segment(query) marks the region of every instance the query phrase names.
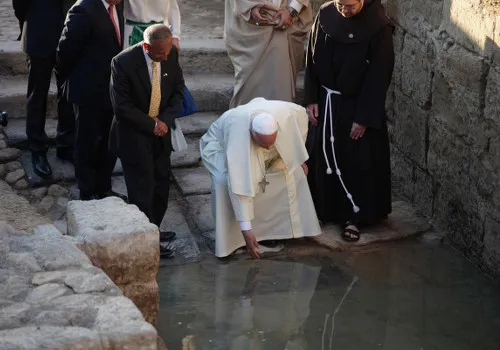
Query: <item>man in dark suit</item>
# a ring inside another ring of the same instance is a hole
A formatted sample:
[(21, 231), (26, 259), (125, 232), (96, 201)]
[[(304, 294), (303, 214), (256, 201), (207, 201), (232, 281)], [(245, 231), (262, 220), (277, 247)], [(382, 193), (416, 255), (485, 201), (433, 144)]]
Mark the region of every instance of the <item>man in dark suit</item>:
[(74, 155), (75, 171), (81, 200), (99, 199), (112, 195), (122, 197), (111, 190), (111, 180), (112, 172), (116, 162), (116, 156), (108, 150), (109, 131), (113, 117), (113, 111), (109, 94), (109, 84), (111, 72), (110, 66), (112, 58), (120, 52), (122, 47), (123, 19), (123, 5), (120, 0), (79, 0), (69, 11), (57, 50), (57, 69), (65, 81), (64, 92), (68, 100), (73, 103), (76, 117), (76, 134)]
[[(65, 15), (64, 3), (69, 0), (13, 0), (14, 13), (22, 26), (22, 46), (24, 51), (28, 56), (29, 73), (28, 80), (26, 126), (26, 131), (32, 156), (34, 171), (43, 178), (48, 178), (53, 174), (46, 157), (49, 140), (45, 131), (45, 125), (47, 105), (47, 97), (50, 85), (50, 81), (56, 58), (56, 48), (60, 37)], [(72, 161), (72, 157), (74, 137), (74, 118), (72, 105), (65, 100), (62, 91), (63, 79), (56, 73), (56, 79), (58, 95), (57, 155), (60, 159)]]
[[(144, 41), (127, 49), (113, 59), (110, 91), (115, 117), (113, 121), (110, 148), (116, 151), (122, 163), (130, 203), (137, 205), (140, 210), (146, 214), (150, 221), (160, 227), (168, 205), (169, 187), (170, 157), (172, 149), (171, 132), (182, 105), (183, 99), (184, 79), (178, 60), (178, 51), (172, 46), (173, 40), (170, 30), (164, 24), (157, 24), (147, 28), (144, 33)], [(160, 232), (160, 241), (170, 240), (176, 235), (172, 232)], [(165, 258), (172, 257), (172, 252), (160, 246), (160, 257)]]

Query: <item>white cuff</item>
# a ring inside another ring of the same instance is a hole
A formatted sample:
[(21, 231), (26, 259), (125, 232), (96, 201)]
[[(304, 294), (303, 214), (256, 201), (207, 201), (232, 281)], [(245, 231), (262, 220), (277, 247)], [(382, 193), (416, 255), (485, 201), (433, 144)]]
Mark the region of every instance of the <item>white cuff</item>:
[(240, 223), (240, 227), (241, 231), (247, 231), (252, 229), (251, 222), (249, 221), (241, 221)]
[(291, 0), (289, 6), (293, 8), (298, 12), (296, 13), (300, 13), (303, 7), (303, 5), (296, 0)]

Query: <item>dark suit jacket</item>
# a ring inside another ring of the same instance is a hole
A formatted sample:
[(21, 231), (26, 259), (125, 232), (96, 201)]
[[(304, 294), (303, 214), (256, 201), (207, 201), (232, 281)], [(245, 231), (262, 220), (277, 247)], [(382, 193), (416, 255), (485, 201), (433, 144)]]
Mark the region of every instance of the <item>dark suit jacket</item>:
[[(115, 29), (106, 9), (101, 0), (79, 0), (69, 11), (57, 50), (57, 71), (65, 82), (64, 92), (68, 101), (77, 105), (99, 105), (105, 108), (112, 108), (109, 96), (109, 84), (111, 72), (110, 66), (112, 58), (118, 54), (122, 48), (118, 41)], [(116, 8), (121, 36), (123, 42), (123, 29), (124, 25), (123, 12), (123, 1)]]
[(24, 51), (31, 57), (45, 58), (54, 55), (61, 33), (64, 21), (63, 6), (63, 0), (13, 0), (13, 6), (16, 16), (20, 23), (24, 23), (24, 28), (22, 38), (22, 46)]
[[(115, 115), (112, 126), (110, 142), (110, 149), (116, 152), (122, 161), (137, 162), (141, 160), (144, 154), (150, 152), (151, 141), (155, 136), (153, 132), (155, 125), (154, 120), (148, 116), (151, 94), (151, 85), (149, 73), (141, 42), (127, 49), (114, 58), (111, 65), (112, 71), (110, 90), (111, 98)], [(170, 129), (175, 128), (174, 122), (178, 115), (183, 101), (184, 78), (178, 60), (178, 51), (173, 47), (166, 61), (161, 61), (161, 99), (159, 119), (166, 123), (169, 128), (169, 132), (163, 138), (166, 147), (171, 150), (171, 142)]]

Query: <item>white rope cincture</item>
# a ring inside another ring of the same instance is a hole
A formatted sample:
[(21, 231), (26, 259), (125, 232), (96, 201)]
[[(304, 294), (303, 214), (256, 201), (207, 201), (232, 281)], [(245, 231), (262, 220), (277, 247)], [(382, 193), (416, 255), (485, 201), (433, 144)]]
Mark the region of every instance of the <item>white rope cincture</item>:
[(333, 118), (332, 107), (331, 94), (341, 95), (341, 92), (327, 88), (328, 87), (322, 86), (327, 92), (325, 102), (324, 116), (323, 125), (323, 141), (322, 139), (323, 152), (327, 167), (326, 173), (329, 175), (333, 173), (332, 169), (330, 166), (326, 151), (326, 122), (329, 113), (330, 131), (330, 140), (332, 152), (336, 173), (348, 199), (349, 199), (353, 206), (354, 213), (358, 213), (360, 209), (355, 203), (352, 195), (347, 189), (342, 178), (340, 170), (337, 163), (336, 155), (334, 147), (334, 142), (335, 142), (333, 130)]

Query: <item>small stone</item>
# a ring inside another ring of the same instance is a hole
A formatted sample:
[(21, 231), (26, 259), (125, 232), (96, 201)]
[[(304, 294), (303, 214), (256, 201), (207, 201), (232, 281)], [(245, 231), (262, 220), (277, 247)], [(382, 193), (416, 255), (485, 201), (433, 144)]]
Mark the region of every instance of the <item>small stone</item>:
[(40, 199), (44, 197), (47, 193), (47, 188), (45, 187), (40, 187), (42, 188), (38, 188), (32, 191), (31, 192), (31, 196), (35, 198)]
[(93, 275), (89, 273), (77, 273), (68, 273), (68, 274), (64, 281), (65, 285), (71, 288), (75, 293), (80, 294), (95, 292), (101, 292), (105, 291), (106, 287), (113, 286), (113, 284), (106, 275), (102, 274)]
[(57, 298), (68, 293), (69, 289), (62, 285), (54, 283), (49, 283), (40, 286), (36, 288), (27, 296), (26, 301), (27, 303), (36, 304), (43, 304), (48, 302), (53, 299)]
[(5, 165), (8, 172), (11, 172), (22, 168), (22, 163), (18, 161), (15, 161), (7, 163)]
[(7, 253), (7, 260), (13, 263), (17, 269), (30, 272), (37, 272), (41, 271), (41, 268), (32, 254), (27, 252), (23, 253)]
[(65, 195), (68, 194), (68, 190), (60, 185), (54, 184), (55, 185), (51, 185), (48, 189), (48, 194), (54, 197), (60, 197)]
[(22, 152), (18, 149), (14, 148), (6, 148), (4, 149), (0, 149), (0, 163), (6, 163), (8, 162), (17, 160), (20, 156)]
[(67, 233), (67, 221), (64, 219), (60, 219), (62, 220), (57, 220), (53, 223), (60, 232), (64, 235), (68, 234)]
[(12, 172), (8, 173), (5, 179), (5, 181), (11, 185), (17, 182), (17, 181), (21, 179), (25, 176), (25, 172), (23, 169), (19, 169)]
[(44, 213), (48, 213), (53, 206), (55, 202), (54, 198), (51, 196), (48, 195), (44, 197), (39, 204), (38, 207), (39, 212)]
[(57, 201), (57, 205), (61, 207), (66, 208), (67, 204), (69, 200), (68, 198), (64, 197), (59, 197)]
[(27, 188), (28, 188), (28, 184), (26, 180), (22, 179), (21, 179), (14, 184), (14, 188), (17, 190), (23, 190)]
[(7, 148), (7, 144), (4, 140), (0, 140), (0, 149), (4, 149)]
[(50, 271), (48, 272), (42, 272), (35, 274), (32, 280), (31, 281), (32, 284), (38, 286), (43, 285), (49, 283), (63, 283), (66, 275), (66, 273), (62, 271)]
[(6, 168), (4, 164), (0, 164), (0, 178), (2, 178), (3, 179), (7, 172)]

